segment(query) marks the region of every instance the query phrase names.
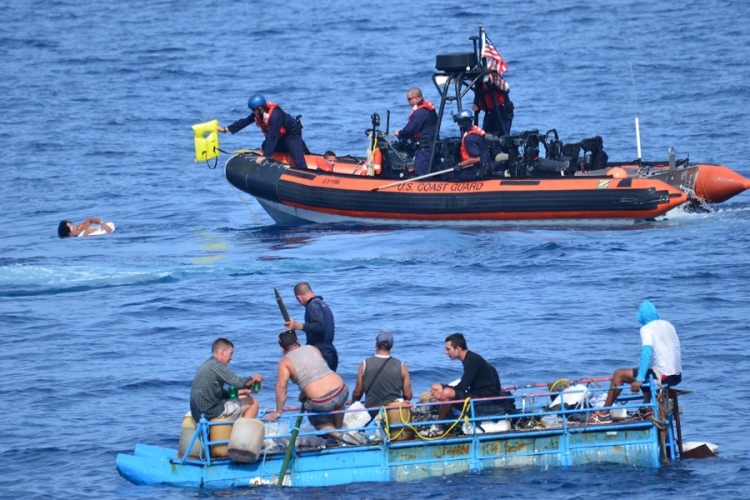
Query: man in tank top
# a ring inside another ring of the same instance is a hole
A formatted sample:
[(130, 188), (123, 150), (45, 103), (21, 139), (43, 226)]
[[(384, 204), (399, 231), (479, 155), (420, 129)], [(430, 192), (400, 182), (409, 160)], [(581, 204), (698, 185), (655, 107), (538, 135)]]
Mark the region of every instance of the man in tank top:
[(336, 371), (338, 364), (338, 356), (337, 351), (333, 344), (335, 332), (334, 318), (330, 309), (320, 296), (316, 296), (307, 282), (299, 282), (294, 289), (295, 296), (299, 303), (305, 307), (305, 323), (300, 323), (291, 318), (283, 324), (287, 330), (303, 330), (306, 335), (306, 344), (316, 347), (320, 352), (331, 370)]
[[(379, 407), (400, 399), (407, 401), (411, 400), (413, 396), (409, 372), (405, 364), (401, 361), (391, 356), (391, 350), (394, 344), (393, 335), (387, 330), (382, 330), (377, 334), (375, 342), (376, 355), (362, 361), (359, 368), (356, 385), (352, 395), (353, 401), (360, 401), (362, 394), (366, 395), (365, 404), (367, 408)], [(378, 414), (378, 410), (374, 409), (369, 411), (373, 417)]]
[[(660, 315), (654, 305), (649, 301), (644, 301), (640, 304), (636, 317), (641, 325), (640, 332), (642, 347), (639, 368), (620, 368), (614, 372), (604, 406), (609, 407), (613, 405), (621, 392), (620, 387), (625, 384), (630, 384), (631, 391), (635, 393), (643, 391), (644, 403), (650, 403), (651, 397), (650, 387), (642, 384), (649, 378), (659, 385), (675, 386), (681, 382), (681, 353), (680, 342), (674, 327), (670, 322), (660, 319)], [(595, 412), (589, 420), (593, 423), (604, 423), (612, 420), (609, 410)], [(647, 418), (652, 414), (651, 408), (647, 406), (640, 409), (635, 417)]]
[[(279, 345), (284, 356), (278, 364), (278, 377), (276, 387), (276, 410), (267, 415), (266, 420), (271, 421), (277, 420), (283, 412), (287, 399), (287, 390), (289, 379), (299, 387), (300, 397), (306, 411), (310, 413), (332, 412), (344, 409), (349, 393), (348, 388), (341, 377), (331, 370), (318, 349), (311, 345), (301, 346), (294, 331), (284, 331), (279, 336)], [(336, 430), (343, 428), (344, 413), (330, 415), (308, 415), (308, 420), (317, 430), (333, 430), (327, 434), (333, 438), (340, 438), (342, 434)]]

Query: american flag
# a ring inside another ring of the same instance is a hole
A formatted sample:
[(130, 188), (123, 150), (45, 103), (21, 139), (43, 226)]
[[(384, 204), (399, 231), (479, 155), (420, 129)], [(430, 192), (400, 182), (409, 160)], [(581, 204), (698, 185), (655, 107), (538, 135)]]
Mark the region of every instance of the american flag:
[(504, 73), (508, 68), (508, 67), (501, 55), (489, 39), (485, 33), (484, 40), (481, 56), (484, 58), (488, 59), (488, 69), (495, 69), (500, 74)]

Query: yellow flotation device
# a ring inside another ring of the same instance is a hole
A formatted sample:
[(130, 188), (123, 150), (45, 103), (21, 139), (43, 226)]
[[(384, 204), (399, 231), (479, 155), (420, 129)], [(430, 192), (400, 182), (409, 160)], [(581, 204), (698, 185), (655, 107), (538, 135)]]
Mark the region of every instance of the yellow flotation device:
[(195, 162), (206, 161), (219, 156), (218, 126), (218, 119), (198, 124), (192, 126), (195, 134)]

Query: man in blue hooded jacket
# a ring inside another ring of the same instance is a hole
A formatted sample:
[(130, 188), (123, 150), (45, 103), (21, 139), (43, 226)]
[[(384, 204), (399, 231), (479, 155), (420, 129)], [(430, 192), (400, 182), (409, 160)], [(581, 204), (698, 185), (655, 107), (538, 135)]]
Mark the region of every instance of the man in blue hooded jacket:
[[(648, 377), (663, 384), (675, 387), (681, 380), (681, 352), (679, 339), (673, 325), (667, 321), (661, 319), (654, 305), (649, 301), (644, 301), (640, 304), (637, 314), (637, 319), (642, 326), (640, 332), (642, 348), (639, 368), (621, 368), (616, 370), (613, 375), (604, 407), (612, 406), (621, 392), (620, 386), (630, 383), (631, 391), (635, 393), (642, 391), (644, 396), (644, 402), (650, 402), (651, 395), (648, 387), (641, 387)], [(591, 419), (595, 422), (607, 422), (612, 420), (609, 410), (601, 412), (596, 412)], [(639, 416), (644, 417), (648, 416), (650, 409), (646, 407), (639, 410)]]

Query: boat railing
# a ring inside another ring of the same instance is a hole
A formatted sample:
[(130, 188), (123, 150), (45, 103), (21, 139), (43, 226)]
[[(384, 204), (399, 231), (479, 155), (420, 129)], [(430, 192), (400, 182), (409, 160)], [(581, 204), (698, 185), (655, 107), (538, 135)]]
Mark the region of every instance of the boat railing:
[[(377, 409), (380, 419), (380, 424), (369, 421), (363, 425), (344, 428), (336, 431), (315, 429), (310, 426), (300, 429), (295, 447), (297, 452), (316, 448), (311, 442), (319, 444), (317, 450), (328, 448), (327, 453), (347, 448), (355, 442), (343, 441), (348, 444), (342, 447), (339, 441), (326, 440), (326, 435), (332, 432), (357, 434), (359, 446), (387, 448), (391, 447), (426, 446), (438, 440), (457, 440), (480, 441), (497, 439), (499, 434), (505, 437), (595, 432), (605, 426), (608, 431), (650, 427), (664, 435), (662, 446), (670, 451), (668, 458), (674, 459), (680, 441), (679, 418), (675, 436), (674, 425), (676, 406), (659, 400), (657, 395), (668, 391), (652, 390), (649, 404), (644, 404), (641, 394), (627, 394), (623, 391), (612, 406), (592, 405), (588, 401), (603, 401), (607, 389), (599, 387), (571, 388), (553, 392), (535, 387), (514, 386), (503, 388), (512, 392), (506, 396), (457, 400), (448, 402), (428, 401), (400, 407), (403, 422), (389, 422), (388, 410), (395, 407), (383, 407), (348, 409), (324, 413), (308, 413), (307, 416), (359, 413)], [(211, 457), (211, 447), (229, 444), (229, 439), (210, 440), (210, 429), (215, 426), (233, 425), (234, 421), (227, 420), (211, 422), (202, 416), (184, 454), (171, 459), (173, 463), (209, 465), (232, 462), (227, 458)], [(288, 444), (295, 424), (297, 408), (286, 408), (288, 414), (282, 415), (274, 426), (267, 425), (262, 454), (269, 455), (282, 453)], [(603, 424), (590, 421), (594, 411), (613, 410), (630, 414), (644, 407), (650, 407), (654, 418), (638, 419), (626, 417)], [(517, 411), (485, 414), (481, 406), (494, 403), (503, 404), (511, 400)], [(457, 408), (447, 419), (436, 419), (437, 407), (443, 404), (450, 404)], [(201, 457), (187, 456), (199, 438), (202, 448)], [(406, 430), (411, 431), (409, 440), (396, 440)], [(261, 421), (269, 410), (261, 410), (258, 417)], [(419, 420), (408, 418), (405, 411), (408, 407), (411, 417), (420, 416)], [(584, 391), (586, 397), (582, 405), (581, 396)], [(619, 388), (629, 391), (629, 384)], [(654, 385), (649, 382), (642, 387), (650, 387)], [(551, 405), (557, 398), (559, 404)]]

